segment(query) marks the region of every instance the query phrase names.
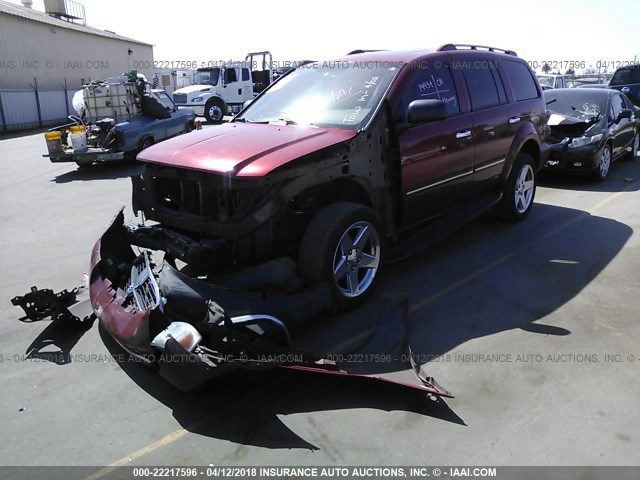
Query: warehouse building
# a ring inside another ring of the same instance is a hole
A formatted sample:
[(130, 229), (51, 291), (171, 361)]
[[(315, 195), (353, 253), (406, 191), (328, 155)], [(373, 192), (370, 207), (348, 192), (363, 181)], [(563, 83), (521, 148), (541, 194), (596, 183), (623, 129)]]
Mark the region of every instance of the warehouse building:
[(134, 68), (148, 76), (153, 73), (153, 45), (121, 36), (113, 32), (90, 27), (85, 24), (84, 6), (78, 2), (67, 0), (44, 0), (46, 13), (32, 9), (32, 0), (22, 0), (23, 6), (0, 0), (0, 131), (16, 130), (54, 124), (73, 112), (70, 102), (74, 92), (87, 82), (116, 76)]

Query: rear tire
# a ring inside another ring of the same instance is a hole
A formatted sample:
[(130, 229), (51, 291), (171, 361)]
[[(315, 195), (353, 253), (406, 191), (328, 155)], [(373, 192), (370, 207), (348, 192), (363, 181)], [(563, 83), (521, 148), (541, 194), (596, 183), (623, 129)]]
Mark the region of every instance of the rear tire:
[(362, 303), (373, 293), (380, 277), (386, 253), (386, 241), (381, 221), (373, 210), (361, 204), (353, 203), (334, 203), (317, 212), (304, 233), (299, 251), (299, 270), (306, 283), (313, 285), (325, 282), (330, 286), (338, 310), (352, 308)]
[(511, 222), (518, 222), (524, 220), (529, 214), (533, 206), (537, 184), (537, 170), (536, 163), (531, 155), (521, 152), (517, 156), (512, 170), (505, 184), (501, 200), (495, 205), (493, 210), (495, 215), (500, 219)]

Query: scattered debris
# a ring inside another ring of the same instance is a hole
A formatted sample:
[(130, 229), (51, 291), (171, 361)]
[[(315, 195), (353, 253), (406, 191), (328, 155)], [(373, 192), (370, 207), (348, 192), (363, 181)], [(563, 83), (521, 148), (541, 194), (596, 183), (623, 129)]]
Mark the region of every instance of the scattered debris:
[(50, 316), (54, 320), (60, 319), (71, 320), (80, 320), (68, 311), (68, 307), (75, 303), (79, 288), (75, 288), (70, 291), (65, 289), (57, 293), (50, 289), (43, 289), (39, 290), (36, 286), (32, 286), (31, 291), (23, 296), (16, 296), (11, 301), (14, 306), (20, 306), (24, 311), (27, 318), (31, 321), (38, 321)]

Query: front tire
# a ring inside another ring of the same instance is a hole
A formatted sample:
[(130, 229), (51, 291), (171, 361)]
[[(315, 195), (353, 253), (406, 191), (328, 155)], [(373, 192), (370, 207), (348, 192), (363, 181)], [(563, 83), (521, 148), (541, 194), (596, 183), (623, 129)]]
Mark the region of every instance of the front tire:
[(526, 153), (520, 152), (517, 157), (512, 170), (506, 182), (501, 199), (494, 208), (495, 215), (500, 219), (515, 223), (524, 220), (529, 214), (533, 205), (537, 184), (537, 171), (536, 164), (532, 156)]
[(218, 98), (210, 99), (205, 106), (204, 114), (207, 122), (214, 124), (221, 124), (223, 121), (224, 113), (226, 109), (224, 102)]
[(354, 307), (365, 301), (373, 292), (379, 280), (386, 252), (386, 244), (381, 221), (372, 209), (358, 203), (336, 203), (328, 206), (318, 212), (308, 226), (303, 236), (299, 251), (299, 269), (302, 276), (308, 284), (317, 284), (325, 282), (330, 286), (338, 309), (346, 309)]
[(594, 179), (599, 182), (605, 181), (609, 176), (612, 161), (611, 150), (610, 146), (606, 144), (601, 151), (598, 166), (594, 172)]

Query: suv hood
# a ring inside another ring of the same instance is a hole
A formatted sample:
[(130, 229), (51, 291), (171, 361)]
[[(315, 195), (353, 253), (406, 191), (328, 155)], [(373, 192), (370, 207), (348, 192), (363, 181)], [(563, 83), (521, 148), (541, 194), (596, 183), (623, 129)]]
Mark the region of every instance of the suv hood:
[(228, 123), (183, 135), (155, 145), (145, 150), (138, 155), (137, 159), (141, 161), (206, 172), (227, 173), (242, 177), (264, 176), (273, 170), (300, 157), (354, 138), (359, 132), (351, 130), (333, 129), (305, 126), (247, 123)]

